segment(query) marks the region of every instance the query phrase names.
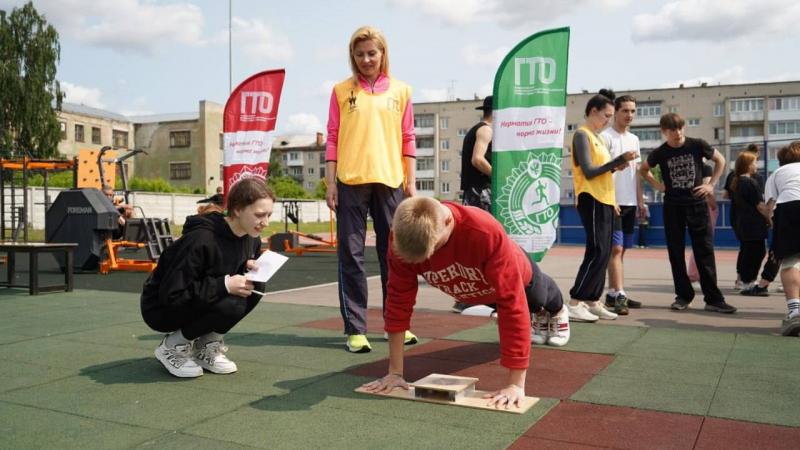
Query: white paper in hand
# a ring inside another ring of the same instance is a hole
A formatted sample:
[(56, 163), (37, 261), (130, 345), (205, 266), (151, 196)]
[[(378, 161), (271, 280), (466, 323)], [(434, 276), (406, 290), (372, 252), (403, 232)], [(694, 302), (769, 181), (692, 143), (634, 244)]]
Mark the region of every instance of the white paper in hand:
[(245, 275), (248, 280), (258, 282), (265, 282), (269, 280), (288, 259), (289, 258), (278, 253), (267, 250), (255, 261), (259, 270), (253, 271), (248, 271)]

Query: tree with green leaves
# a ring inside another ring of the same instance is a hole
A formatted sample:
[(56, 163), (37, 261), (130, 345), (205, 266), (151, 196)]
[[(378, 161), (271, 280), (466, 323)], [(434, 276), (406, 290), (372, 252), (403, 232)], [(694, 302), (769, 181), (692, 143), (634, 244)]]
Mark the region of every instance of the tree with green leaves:
[(6, 157), (27, 155), (37, 158), (51, 157), (58, 154), (57, 148), (61, 131), (56, 111), (60, 111), (64, 95), (56, 78), (57, 64), (60, 58), (59, 34), (34, 7), (31, 1), (23, 6), (12, 10), (10, 14), (0, 9), (0, 154)]

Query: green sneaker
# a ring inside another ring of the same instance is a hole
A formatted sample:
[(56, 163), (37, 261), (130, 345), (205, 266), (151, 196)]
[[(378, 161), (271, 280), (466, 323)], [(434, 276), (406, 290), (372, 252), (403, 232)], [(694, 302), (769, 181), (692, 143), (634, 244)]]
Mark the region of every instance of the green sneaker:
[[(413, 345), (417, 343), (418, 343), (418, 339), (414, 334), (407, 330), (406, 332), (405, 330), (404, 341), (404, 345)], [(383, 335), (384, 340), (388, 340), (388, 333), (384, 331), (384, 337)]]
[(371, 347), (368, 341), (366, 336), (362, 334), (356, 335), (348, 335), (346, 343), (346, 347), (349, 352), (356, 353), (367, 353), (371, 351)]

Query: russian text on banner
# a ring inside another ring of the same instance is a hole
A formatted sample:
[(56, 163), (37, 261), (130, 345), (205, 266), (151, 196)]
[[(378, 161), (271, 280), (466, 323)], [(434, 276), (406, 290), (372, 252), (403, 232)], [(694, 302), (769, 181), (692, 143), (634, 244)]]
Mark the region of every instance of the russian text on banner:
[(225, 105), (223, 126), (224, 140), (224, 160), (223, 167), (224, 189), (226, 195), (232, 185), (243, 178), (252, 177), (267, 178), (272, 144), (272, 135), (275, 125), (285, 73), (284, 69), (261, 72), (251, 76), (235, 88)]
[(569, 35), (569, 27), (540, 32), (525, 39), (514, 47), (502, 62), (495, 76), (493, 94), (492, 213), (503, 225), (508, 235), (538, 261), (542, 260), (547, 251), (556, 240), (559, 211), (562, 152), (565, 130)]

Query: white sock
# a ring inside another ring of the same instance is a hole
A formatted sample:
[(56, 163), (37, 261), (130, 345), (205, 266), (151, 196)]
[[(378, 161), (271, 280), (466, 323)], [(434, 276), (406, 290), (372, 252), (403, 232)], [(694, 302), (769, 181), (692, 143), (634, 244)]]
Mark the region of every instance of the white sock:
[(787, 305), (789, 313), (788, 316), (789, 319), (800, 316), (800, 299), (794, 298), (787, 300)]
[(622, 295), (623, 295), (627, 296), (624, 290), (620, 290), (618, 291), (617, 292), (617, 296)]
[(204, 343), (218, 341), (222, 341), (224, 337), (224, 334), (220, 334), (215, 332), (211, 332), (204, 335), (203, 335), (198, 338), (198, 342), (202, 344)]
[(608, 296), (613, 297), (611, 298), (616, 298), (618, 294), (618, 293), (615, 289), (611, 288), (609, 288), (608, 291)]
[(187, 344), (192, 342), (183, 335), (181, 330), (177, 330), (169, 335), (168, 336), (165, 343), (167, 347), (173, 348), (177, 345), (182, 345)]

